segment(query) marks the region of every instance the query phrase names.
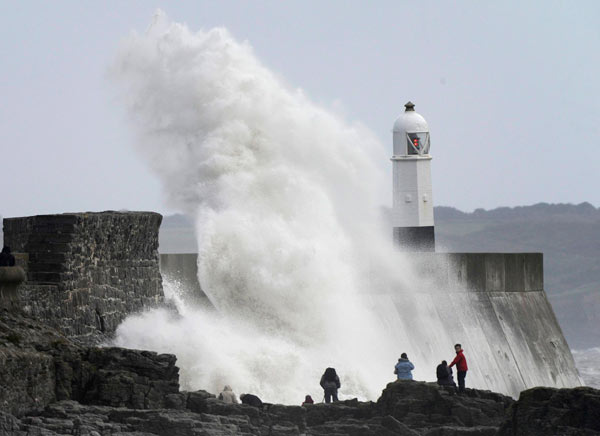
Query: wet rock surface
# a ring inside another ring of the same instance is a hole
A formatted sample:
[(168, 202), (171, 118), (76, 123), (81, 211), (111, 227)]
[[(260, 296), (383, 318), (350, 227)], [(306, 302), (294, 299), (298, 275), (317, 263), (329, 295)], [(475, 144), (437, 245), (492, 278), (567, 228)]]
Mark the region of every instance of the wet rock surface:
[(206, 391), (185, 392), (179, 390), (179, 376), (175, 356), (113, 347), (102, 348), (81, 346), (49, 327), (24, 315), (2, 310), (0, 316), (0, 435), (34, 436), (66, 435), (89, 436), (197, 436), (254, 435), (285, 436), (289, 435), (416, 436), (440, 436), (595, 435), (600, 434), (600, 391), (589, 388), (561, 389), (538, 388), (524, 391), (518, 402), (497, 393), (470, 389), (460, 396), (452, 389), (418, 381), (397, 381), (387, 385), (377, 402), (360, 402), (355, 399), (331, 404), (315, 404), (307, 407), (267, 404), (261, 409), (242, 404), (225, 404)]
[(587, 387), (581, 387), (570, 389), (558, 389), (542, 387), (538, 387), (521, 392), (519, 399), (510, 409), (509, 417), (500, 430), (499, 436), (549, 435), (553, 434), (569, 436), (582, 435), (600, 435), (600, 390)]
[(379, 417), (372, 403), (371, 417), (363, 416), (365, 405), (319, 404), (306, 407), (273, 405), (260, 410), (247, 405), (235, 405), (225, 404), (213, 398), (208, 398), (205, 412), (194, 412), (188, 408), (180, 409), (134, 409), (80, 404), (74, 401), (64, 401), (53, 403), (34, 416), (28, 415), (17, 419), (5, 413), (0, 420), (4, 426), (13, 432), (3, 434), (50, 434), (91, 435), (95, 434), (110, 435), (136, 434), (168, 436), (175, 435), (380, 435), (404, 435), (408, 436), (429, 435), (496, 435), (497, 427), (477, 426), (473, 427), (443, 426), (432, 424), (427, 428), (413, 428), (389, 415)]
[(71, 341), (57, 331), (37, 321), (17, 313), (0, 309), (0, 409), (18, 416), (28, 413), (38, 412), (51, 403), (62, 400), (73, 400), (86, 404), (95, 404), (115, 407), (148, 408), (166, 407), (171, 395), (179, 393), (179, 376), (175, 356), (145, 351), (116, 348), (83, 347)]

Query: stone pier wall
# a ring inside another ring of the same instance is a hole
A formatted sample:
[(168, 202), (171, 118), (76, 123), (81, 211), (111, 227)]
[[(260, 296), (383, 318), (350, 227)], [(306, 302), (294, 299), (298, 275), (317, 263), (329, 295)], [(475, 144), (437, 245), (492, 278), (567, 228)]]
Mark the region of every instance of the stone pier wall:
[(184, 253), (182, 254), (160, 254), (160, 268), (163, 279), (172, 286), (176, 286), (179, 294), (184, 296), (187, 302), (206, 308), (213, 308), (212, 304), (202, 289), (198, 279), (197, 253)]
[[(543, 255), (538, 253), (410, 253), (411, 267), (422, 279), (405, 289), (395, 289), (385, 293), (367, 295), (367, 301), (379, 315), (378, 321), (388, 330), (394, 332), (407, 332), (407, 339), (398, 343), (399, 347), (410, 349), (412, 354), (421, 366), (436, 368), (427, 356), (439, 356), (438, 361), (453, 359), (453, 344), (461, 342), (469, 361), (468, 383), (474, 387), (493, 390), (516, 397), (522, 390), (536, 386), (563, 387), (581, 386), (581, 381), (570, 350), (544, 290), (543, 269)], [(409, 332), (431, 331), (428, 342), (419, 342), (419, 336)], [(431, 373), (417, 371), (421, 377), (430, 377), (434, 370), (428, 368)]]
[(23, 265), (28, 280), (19, 288), (19, 301), (23, 310), (68, 335), (86, 341), (94, 342), (112, 334), (121, 321), (130, 313), (154, 306), (163, 301), (162, 282), (159, 270), (158, 231), (162, 218), (160, 214), (148, 212), (110, 212), (96, 213), (73, 213), (4, 219), (4, 241), (16, 253), (23, 253), (25, 260)]
[[(539, 253), (407, 253), (399, 269), (410, 271), (418, 278), (404, 287), (375, 291), (367, 289), (357, 297), (357, 304), (369, 306), (377, 316), (375, 321), (398, 339), (395, 348), (398, 353), (407, 352), (416, 365), (415, 378), (422, 380), (435, 380), (435, 366), (443, 359), (450, 361), (453, 357), (453, 345), (458, 342), (465, 348), (469, 363), (468, 385), (482, 389), (488, 389), (517, 397), (519, 391), (536, 386), (565, 387), (580, 386), (581, 382), (570, 350), (544, 290), (543, 269), (543, 255)], [(161, 254), (161, 268), (165, 278), (187, 285), (188, 291), (206, 299), (197, 280), (197, 254)]]

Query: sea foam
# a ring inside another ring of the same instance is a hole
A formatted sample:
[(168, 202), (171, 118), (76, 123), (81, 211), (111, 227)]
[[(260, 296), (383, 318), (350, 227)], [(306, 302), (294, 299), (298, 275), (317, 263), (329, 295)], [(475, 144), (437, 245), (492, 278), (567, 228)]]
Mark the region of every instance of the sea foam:
[[(145, 34), (131, 34), (123, 43), (110, 74), (120, 86), (122, 100), (127, 107), (137, 136), (136, 146), (162, 182), (168, 203), (195, 218), (199, 251), (198, 262), (200, 283), (217, 311), (195, 307), (180, 298), (178, 317), (162, 309), (129, 318), (119, 327), (116, 344), (177, 353), (184, 388), (217, 391), (227, 382), (239, 393), (251, 391), (270, 401), (296, 403), (308, 393), (320, 398), (318, 382), (325, 367), (335, 366), (342, 377), (344, 395), (375, 399), (390, 380), (403, 335), (402, 331), (391, 337), (373, 318), (361, 295), (407, 281), (407, 268), (395, 268), (397, 258), (391, 249), (389, 232), (381, 229), (380, 209), (390, 191), (377, 163), (386, 161), (388, 152), (366, 128), (345, 121), (312, 102), (301, 90), (291, 89), (259, 62), (248, 43), (238, 43), (223, 27), (195, 33), (159, 13)], [(167, 282), (166, 292), (172, 296), (178, 295), (174, 285)]]

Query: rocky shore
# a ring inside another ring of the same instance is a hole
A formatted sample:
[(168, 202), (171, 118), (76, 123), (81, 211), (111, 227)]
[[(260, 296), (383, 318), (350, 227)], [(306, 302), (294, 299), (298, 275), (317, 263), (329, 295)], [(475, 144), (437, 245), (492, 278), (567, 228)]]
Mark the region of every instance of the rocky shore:
[(429, 436), (595, 435), (600, 434), (600, 391), (589, 388), (561, 389), (537, 388), (524, 391), (518, 401), (493, 392), (469, 389), (463, 396), (429, 382), (399, 381), (388, 384), (377, 402), (345, 401), (329, 405), (317, 404), (308, 407), (277, 405), (266, 405), (262, 410), (246, 405), (229, 405), (217, 400), (213, 394), (204, 391), (188, 392), (179, 390), (179, 375), (175, 356), (144, 351), (115, 348), (86, 347), (73, 342), (54, 329), (21, 313), (1, 310), (0, 318), (0, 435), (152, 436), (223, 435), (394, 435)]

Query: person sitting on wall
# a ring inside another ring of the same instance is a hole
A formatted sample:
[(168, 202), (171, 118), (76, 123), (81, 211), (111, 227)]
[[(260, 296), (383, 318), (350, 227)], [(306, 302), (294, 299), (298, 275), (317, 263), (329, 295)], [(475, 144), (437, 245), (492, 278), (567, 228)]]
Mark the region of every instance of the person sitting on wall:
[(456, 364), (457, 368), (457, 375), (459, 388), (459, 392), (461, 393), (465, 392), (465, 380), (468, 369), (467, 364), (466, 358), (465, 358), (461, 344), (456, 344), (455, 347), (456, 356), (449, 366), (450, 368)]
[(398, 380), (413, 380), (412, 371), (415, 367), (409, 360), (406, 353), (402, 353), (400, 358), (395, 366), (394, 374), (396, 374)]
[(239, 402), (236, 396), (229, 385), (225, 385), (222, 392), (219, 394), (218, 399), (226, 403), (231, 404), (238, 404)]
[(302, 406), (310, 405), (314, 404), (314, 402), (311, 396), (306, 394), (304, 402), (303, 401)]
[(11, 253), (10, 247), (8, 246), (4, 246), (1, 253), (0, 254), (0, 266), (15, 266), (15, 258)]
[(251, 394), (241, 394), (240, 397), (242, 404), (246, 404), (254, 407), (261, 408), (262, 408), (263, 404), (263, 403), (260, 399), (260, 398), (255, 395)]
[(456, 387), (456, 384), (453, 379), (452, 369), (448, 366), (447, 361), (443, 360), (440, 365), (438, 365), (436, 369), (437, 381), (438, 385), (445, 386), (451, 386)]
[(338, 402), (338, 390), (341, 386), (340, 380), (334, 368), (327, 368), (321, 378), (320, 384), (324, 391), (325, 402), (330, 403), (333, 397), (334, 402)]

